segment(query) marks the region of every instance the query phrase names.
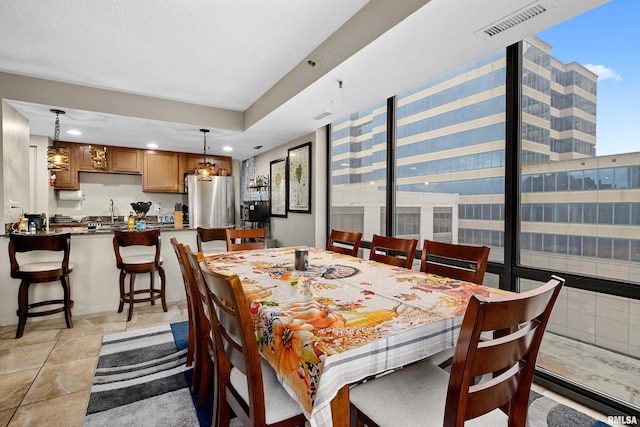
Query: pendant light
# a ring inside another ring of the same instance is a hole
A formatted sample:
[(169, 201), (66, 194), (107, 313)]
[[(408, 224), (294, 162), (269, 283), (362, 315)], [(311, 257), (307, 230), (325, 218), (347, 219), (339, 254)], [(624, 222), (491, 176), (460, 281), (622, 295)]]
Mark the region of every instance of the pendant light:
[(195, 170), (196, 178), (201, 181), (210, 181), (213, 174), (214, 176), (213, 165), (207, 161), (206, 154), (207, 145), (206, 144), (206, 135), (209, 131), (209, 129), (200, 129), (201, 132), (203, 132), (204, 141), (203, 146), (203, 159), (202, 163), (198, 164)]
[(47, 170), (54, 171), (69, 170), (69, 152), (68, 148), (62, 147), (59, 146), (59, 140), (60, 126), (59, 115), (65, 114), (65, 111), (54, 109), (50, 109), (51, 112), (56, 114), (54, 137), (52, 145), (47, 148)]

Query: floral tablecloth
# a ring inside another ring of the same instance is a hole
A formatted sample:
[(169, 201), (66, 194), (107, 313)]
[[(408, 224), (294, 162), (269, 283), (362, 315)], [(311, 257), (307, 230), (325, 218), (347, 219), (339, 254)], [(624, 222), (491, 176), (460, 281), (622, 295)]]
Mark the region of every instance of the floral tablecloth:
[(279, 248), (206, 255), (206, 261), (211, 270), (237, 274), (242, 282), (256, 328), (256, 338), (263, 356), (270, 364), (289, 393), (299, 401), (312, 425), (331, 425), (331, 400), (343, 386), (380, 372), (407, 364), (454, 346), (464, 311), (471, 295), (504, 295), (504, 291), (312, 248), (309, 249), (309, 269), (297, 272), (294, 268), (294, 248)]

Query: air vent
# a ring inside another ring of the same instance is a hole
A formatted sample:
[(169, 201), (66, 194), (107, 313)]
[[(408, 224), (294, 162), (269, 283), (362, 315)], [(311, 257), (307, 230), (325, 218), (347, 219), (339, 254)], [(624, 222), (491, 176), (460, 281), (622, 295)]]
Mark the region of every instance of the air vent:
[(323, 111), (311, 117), (311, 119), (317, 120), (321, 120), (321, 119), (326, 117), (332, 114), (331, 112)]
[(476, 34), (486, 37), (492, 37), (501, 33), (539, 15), (544, 13), (549, 9), (548, 5), (537, 2), (524, 8), (477, 32)]

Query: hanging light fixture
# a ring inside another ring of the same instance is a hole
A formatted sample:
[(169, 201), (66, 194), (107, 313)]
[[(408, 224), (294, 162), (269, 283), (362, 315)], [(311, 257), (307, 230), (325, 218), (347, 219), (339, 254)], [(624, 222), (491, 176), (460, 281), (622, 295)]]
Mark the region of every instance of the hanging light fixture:
[(60, 126), (59, 115), (65, 114), (65, 111), (54, 109), (50, 109), (51, 112), (56, 114), (54, 137), (52, 145), (47, 148), (47, 166), (50, 171), (54, 171), (69, 170), (69, 152), (68, 148), (60, 147), (58, 143), (59, 141)]
[(200, 129), (201, 132), (203, 132), (204, 141), (203, 146), (203, 162), (198, 164), (195, 170), (196, 178), (201, 181), (210, 181), (212, 175), (215, 175), (214, 170), (214, 165), (207, 161), (206, 154), (207, 145), (206, 144), (206, 135), (209, 131), (209, 129)]

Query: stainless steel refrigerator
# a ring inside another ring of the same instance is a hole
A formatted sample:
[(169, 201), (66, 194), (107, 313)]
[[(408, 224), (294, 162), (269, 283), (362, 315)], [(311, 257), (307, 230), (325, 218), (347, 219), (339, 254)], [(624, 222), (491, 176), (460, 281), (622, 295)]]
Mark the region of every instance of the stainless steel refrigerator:
[(235, 225), (235, 206), (233, 177), (225, 176), (213, 176), (210, 181), (198, 181), (195, 175), (187, 175), (187, 180), (189, 223), (189, 228), (206, 227), (214, 227), (218, 228), (231, 227)]

